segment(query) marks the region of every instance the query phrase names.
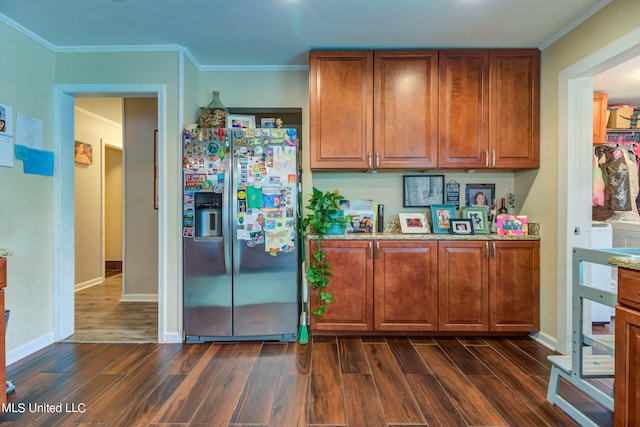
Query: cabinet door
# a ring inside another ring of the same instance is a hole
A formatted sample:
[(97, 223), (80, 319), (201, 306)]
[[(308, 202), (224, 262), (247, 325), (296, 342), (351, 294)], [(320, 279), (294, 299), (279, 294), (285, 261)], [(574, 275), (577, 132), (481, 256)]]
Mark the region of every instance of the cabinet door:
[(376, 330), (417, 331), (432, 331), (437, 329), (437, 242), (401, 241), (376, 241), (374, 249), (375, 254), (374, 263), (374, 325)]
[(614, 395), (614, 426), (636, 426), (640, 424), (640, 319), (640, 312), (618, 305), (616, 309), (615, 324), (615, 372)]
[(489, 50), (459, 50), (440, 50), (439, 55), (439, 123), (438, 164), (440, 168), (488, 168), (489, 114)]
[[(373, 329), (373, 242), (361, 240), (323, 240), (322, 245), (327, 255), (326, 259), (331, 265), (331, 270), (330, 282), (327, 286), (326, 290), (334, 295), (336, 301), (328, 306), (322, 320), (316, 323), (312, 316), (311, 326), (313, 330), (350, 331), (365, 331)], [(318, 306), (315, 302), (315, 292), (309, 289), (310, 312)], [(313, 240), (311, 248), (314, 253), (317, 242)]]
[(492, 50), (490, 56), (490, 124), (489, 128), (490, 154), (489, 168), (539, 168), (539, 127), (540, 103), (539, 99), (540, 87), (540, 51), (536, 49)]
[(374, 167), (382, 169), (414, 168), (428, 168), (437, 166), (438, 74), (438, 53), (434, 50), (413, 50), (393, 51), (376, 51), (374, 58)]
[(488, 259), (488, 242), (476, 241), (438, 241), (438, 249), (439, 331), (473, 331), (480, 332), (489, 330)]
[(606, 127), (607, 123), (606, 116), (608, 104), (608, 93), (593, 93), (593, 143), (596, 144), (606, 143)]
[(539, 241), (493, 241), (491, 243), (489, 288), (490, 312), (490, 330), (497, 332), (531, 332), (539, 330), (540, 315), (539, 272)]
[(331, 51), (310, 51), (310, 69), (309, 73), (310, 93), (310, 169), (364, 169), (371, 168), (373, 163), (372, 134), (373, 74), (373, 51)]

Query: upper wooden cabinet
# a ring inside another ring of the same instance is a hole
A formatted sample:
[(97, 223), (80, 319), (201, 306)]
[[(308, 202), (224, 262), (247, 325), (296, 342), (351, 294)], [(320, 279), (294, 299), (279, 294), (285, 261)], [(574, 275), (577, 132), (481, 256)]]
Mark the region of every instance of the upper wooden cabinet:
[(310, 51), (310, 82), (310, 165), (312, 169), (366, 169), (372, 167), (373, 155), (371, 146), (373, 126), (373, 51)]
[(374, 168), (379, 169), (424, 168), (437, 167), (438, 78), (438, 54), (436, 50), (419, 51), (375, 51), (374, 56), (374, 125), (373, 142)]
[(538, 49), (458, 49), (446, 50), (310, 51), (310, 165), (313, 170), (332, 169), (370, 169), (487, 168), (522, 169), (539, 167), (539, 74), (540, 54)]
[(310, 51), (310, 63), (311, 169), (389, 169), (428, 168), (437, 166), (438, 53), (432, 50), (384, 51)]
[(438, 167), (443, 168), (487, 168), (522, 169), (539, 167), (539, 132), (540, 52), (536, 49), (499, 49), (495, 50), (458, 49), (440, 51), (439, 156)]
[(439, 115), (439, 158), (438, 165), (443, 168), (481, 168), (489, 166), (489, 66), (490, 58), (488, 50), (442, 50), (439, 59), (440, 66)]
[(607, 118), (606, 116), (608, 104), (608, 93), (593, 93), (593, 144), (599, 144), (606, 143), (606, 132)]

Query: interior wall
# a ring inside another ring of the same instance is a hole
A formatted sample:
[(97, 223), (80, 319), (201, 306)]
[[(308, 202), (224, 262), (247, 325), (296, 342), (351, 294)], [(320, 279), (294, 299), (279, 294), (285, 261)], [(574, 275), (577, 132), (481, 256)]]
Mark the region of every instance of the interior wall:
[(124, 234), (125, 238), (123, 298), (128, 298), (132, 295), (158, 295), (158, 211), (154, 207), (154, 132), (158, 127), (158, 104), (156, 98), (124, 98), (124, 157), (125, 195)]
[[(15, 159), (13, 167), (0, 167), (0, 182), (2, 186), (0, 193), (0, 247), (13, 249), (13, 254), (7, 261), (7, 287), (5, 291), (5, 307), (11, 310), (11, 320), (6, 332), (6, 348), (10, 350), (46, 335), (52, 331), (53, 317), (52, 303), (53, 297), (53, 237), (51, 231), (53, 227), (53, 177), (23, 173), (23, 161)], [(51, 90), (54, 77), (55, 55), (51, 51), (0, 22), (0, 38), (3, 42), (3, 52), (0, 58), (1, 103), (12, 108), (14, 120), (18, 113), (42, 120), (43, 132), (43, 150), (53, 150), (53, 94)]]
[[(575, 112), (566, 110), (570, 93), (566, 91), (560, 92), (561, 85), (559, 77), (564, 70), (583, 59), (598, 52), (604, 47), (639, 27), (637, 17), (640, 12), (640, 2), (632, 0), (616, 0), (542, 52), (541, 93), (541, 159), (551, 159), (551, 161), (543, 161), (537, 174), (530, 173), (532, 184), (530, 196), (525, 203), (524, 210), (542, 218), (541, 233), (543, 237), (541, 244), (541, 305), (549, 309), (543, 311), (541, 318), (542, 332), (554, 337), (562, 337), (561, 348), (571, 338), (564, 333), (565, 324), (557, 318), (571, 312), (570, 301), (557, 296), (563, 294), (563, 290), (570, 286), (570, 275), (567, 271), (570, 266), (570, 249), (576, 237), (573, 233), (574, 225), (584, 229), (583, 216), (590, 219), (590, 206), (581, 206), (589, 211), (575, 214), (569, 212), (576, 202), (578, 194), (591, 193), (591, 180), (567, 187), (567, 183), (575, 180), (577, 171), (568, 169), (567, 160), (576, 154), (571, 151), (576, 147), (568, 147), (567, 117), (573, 117)], [(583, 124), (591, 136), (591, 120)], [(594, 74), (585, 73), (583, 78)], [(560, 122), (559, 117), (563, 117), (565, 121)], [(556, 313), (551, 307), (557, 307)]]
[(104, 196), (105, 204), (104, 208), (105, 220), (105, 247), (104, 251), (105, 261), (123, 261), (123, 172), (123, 152), (121, 148), (106, 145), (104, 150), (105, 154), (105, 177)]
[(75, 285), (76, 289), (92, 285), (101, 282), (104, 278), (104, 265), (103, 261), (105, 244), (106, 240), (103, 236), (103, 179), (104, 175), (103, 164), (103, 141), (113, 141), (117, 144), (122, 145), (122, 100), (118, 98), (108, 98), (92, 99), (88, 98), (75, 100), (75, 140), (90, 145), (92, 150), (92, 165), (74, 163), (74, 185), (75, 201), (74, 205), (75, 227)]

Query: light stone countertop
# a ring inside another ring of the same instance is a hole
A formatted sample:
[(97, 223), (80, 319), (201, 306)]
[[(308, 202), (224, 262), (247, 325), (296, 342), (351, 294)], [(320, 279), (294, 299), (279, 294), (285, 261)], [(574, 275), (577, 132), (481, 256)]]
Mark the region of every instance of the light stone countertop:
[[(422, 234), (382, 233), (373, 232), (375, 233), (350, 233), (338, 235), (324, 235), (325, 240), (407, 240), (419, 241), (438, 240), (474, 240), (478, 241), (497, 240), (505, 240), (509, 241), (520, 240), (540, 240), (540, 236), (529, 235), (521, 236), (504, 236), (496, 234), (479, 234), (467, 235), (441, 234), (432, 233)], [(305, 237), (310, 240), (317, 240), (318, 235), (310, 234)]]
[(613, 256), (608, 259), (609, 264), (624, 268), (635, 270), (640, 270), (640, 256), (634, 255), (621, 255), (619, 256)]
[(13, 251), (12, 249), (4, 248), (0, 248), (0, 257), (5, 257), (13, 255)]

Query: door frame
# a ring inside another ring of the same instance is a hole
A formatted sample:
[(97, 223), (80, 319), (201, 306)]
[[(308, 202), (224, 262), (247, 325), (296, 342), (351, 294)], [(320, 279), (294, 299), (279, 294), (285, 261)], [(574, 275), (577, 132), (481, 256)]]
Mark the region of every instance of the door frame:
[[(161, 84), (54, 84), (53, 111), (53, 141), (54, 163), (53, 187), (53, 328), (55, 341), (63, 340), (74, 333), (74, 303), (75, 262), (74, 223), (74, 157), (66, 154), (72, 152), (75, 131), (74, 126), (74, 97), (119, 97), (123, 98), (154, 97), (158, 99), (158, 194), (166, 194), (166, 146), (165, 142), (166, 128), (166, 86)], [(167, 198), (160, 198), (158, 209), (158, 342), (163, 343), (167, 335), (166, 322), (167, 266), (170, 264), (167, 259)]]
[[(572, 247), (591, 247), (591, 196), (592, 164), (591, 157), (593, 108), (593, 76), (640, 55), (640, 28), (630, 32), (563, 70), (559, 74), (558, 105), (558, 178), (557, 287), (556, 348), (561, 353), (570, 354), (572, 335)], [(581, 231), (577, 234), (573, 234), (576, 227)]]

